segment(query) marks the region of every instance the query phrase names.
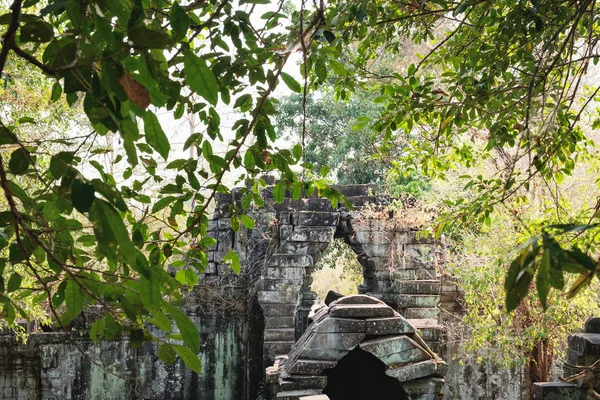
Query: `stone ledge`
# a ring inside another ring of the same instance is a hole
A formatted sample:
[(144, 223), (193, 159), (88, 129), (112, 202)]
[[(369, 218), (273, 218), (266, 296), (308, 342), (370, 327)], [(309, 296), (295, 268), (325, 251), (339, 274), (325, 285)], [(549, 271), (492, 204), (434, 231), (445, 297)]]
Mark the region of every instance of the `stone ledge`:
[(533, 400), (583, 400), (587, 398), (584, 391), (577, 386), (573, 384), (558, 382), (549, 382), (539, 383), (533, 383)]
[(391, 308), (385, 305), (367, 305), (360, 304), (356, 305), (337, 305), (330, 308), (329, 314), (331, 317), (352, 318), (358, 318), (395, 317), (395, 312)]

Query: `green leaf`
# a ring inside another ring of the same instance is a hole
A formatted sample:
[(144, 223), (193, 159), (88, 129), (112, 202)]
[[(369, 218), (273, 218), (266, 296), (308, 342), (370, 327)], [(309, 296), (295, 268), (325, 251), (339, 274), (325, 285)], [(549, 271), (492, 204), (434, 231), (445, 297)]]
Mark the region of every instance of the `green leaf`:
[(118, 209), (124, 212), (128, 210), (128, 208), (121, 194), (117, 188), (100, 180), (96, 178), (90, 181), (97, 193), (99, 193), (103, 196), (109, 201)]
[(7, 294), (8, 293), (13, 292), (18, 289), (19, 289), (21, 285), (22, 279), (21, 275), (15, 272), (16, 273), (13, 273), (9, 279), (6, 289)]
[(283, 202), (285, 193), (285, 188), (284, 184), (281, 181), (277, 183), (273, 189), (273, 193), (274, 199), (277, 204), (281, 204)]
[(93, 342), (95, 343), (99, 343), (102, 339), (104, 336), (106, 322), (105, 318), (100, 318), (93, 323), (90, 329), (89, 335)]
[(536, 284), (537, 292), (543, 308), (545, 310), (547, 307), (547, 299), (550, 289), (550, 252), (547, 248), (543, 251), (537, 275)]
[(26, 172), (31, 164), (32, 160), (30, 155), (28, 151), (23, 147), (19, 147), (19, 148), (12, 152), (9, 163), (9, 170), (14, 174), (22, 174)]
[(133, 44), (135, 48), (142, 49), (164, 49), (172, 46), (173, 43), (171, 38), (167, 34), (142, 26), (138, 26), (131, 29), (128, 35), (129, 39)]
[(145, 133), (145, 141), (166, 160), (168, 157), (170, 150), (170, 143), (161, 126), (155, 114), (150, 112), (146, 112), (143, 117)]
[(303, 151), (302, 150), (302, 146), (299, 144), (295, 144), (297, 145), (294, 145), (292, 150), (294, 157), (297, 161), (299, 161), (301, 160)]
[(150, 275), (150, 280), (143, 277), (140, 280), (138, 286), (141, 300), (147, 310), (154, 314), (154, 312), (158, 311), (160, 306), (162, 302), (162, 294), (160, 286), (153, 277), (153, 275)]
[(52, 40), (54, 36), (54, 31), (52, 25), (45, 21), (40, 18), (34, 20), (30, 19), (24, 19), (22, 24), (20, 28), (20, 41), (24, 43), (25, 42), (29, 42), (44, 43), (48, 42)]
[(281, 75), (282, 79), (289, 89), (293, 91), (293, 92), (300, 93), (302, 92), (302, 88), (300, 84), (290, 75), (282, 71)]
[(51, 94), (50, 102), (53, 103), (59, 100), (62, 94), (62, 86), (59, 81), (56, 81), (53, 85), (52, 87)]
[(78, 316), (82, 311), (84, 307), (85, 303), (84, 293), (82, 289), (78, 283), (71, 279), (70, 278), (67, 282), (65, 290), (65, 301), (68, 311), (68, 313), (71, 318), (72, 319)]
[(51, 157), (50, 163), (50, 172), (55, 179), (60, 179), (66, 172), (69, 166), (73, 162), (74, 156), (74, 152), (60, 152)]
[(505, 281), (506, 299), (506, 304), (507, 312), (510, 312), (517, 308), (527, 293), (534, 276), (536, 267), (535, 260), (540, 250), (539, 245), (536, 245), (525, 248), (511, 264)]
[(190, 286), (192, 287), (198, 284), (198, 277), (195, 271), (194, 271), (190, 269), (183, 269), (179, 271), (178, 271), (175, 278), (177, 281), (184, 285)]
[(174, 2), (171, 10), (170, 21), (172, 27), (173, 33), (173, 39), (177, 41), (185, 37), (189, 26), (189, 18), (186, 11), (180, 6), (178, 2)]
[(9, 260), (12, 264), (16, 264), (24, 261), (28, 259), (32, 255), (34, 250), (37, 245), (28, 238), (22, 238), (20, 244), (16, 241), (12, 242), (9, 248)]
[(164, 343), (159, 346), (157, 354), (160, 360), (164, 362), (165, 364), (169, 365), (173, 364), (176, 360), (177, 355), (176, 354), (172, 344), (168, 343)]
[(254, 229), (255, 223), (253, 219), (247, 215), (245, 214), (243, 214), (240, 216), (241, 222), (247, 229)]
[(326, 177), (329, 173), (330, 171), (330, 167), (325, 165), (320, 168), (320, 174), (322, 177)]
[(200, 374), (202, 369), (202, 365), (199, 358), (196, 354), (186, 347), (178, 345), (175, 345), (174, 348), (177, 353), (184, 362), (187, 367), (193, 371)]
[(158, 200), (154, 205), (152, 209), (152, 214), (154, 214), (163, 209), (167, 207), (170, 203), (174, 202), (177, 198), (172, 196), (168, 196)]
[(332, 32), (328, 31), (323, 31), (323, 35), (328, 42), (331, 43), (335, 40), (335, 36)]
[(184, 71), (186, 78), (188, 84), (192, 90), (200, 95), (215, 107), (217, 105), (219, 92), (217, 79), (213, 73), (208, 67), (205, 60), (197, 56), (190, 51), (187, 51), (184, 56)]
[(241, 112), (245, 112), (249, 111), (252, 107), (253, 101), (252, 96), (249, 94), (243, 94), (237, 98), (234, 104), (234, 108), (239, 108)]
[(98, 241), (98, 245), (100, 252), (110, 259), (115, 259), (115, 253), (119, 254), (125, 262), (131, 266), (135, 265), (137, 252), (130, 238), (122, 217), (119, 214), (112, 206), (105, 201), (97, 198), (93, 203), (89, 213), (89, 218), (93, 225), (94, 232)]
[(18, 143), (18, 139), (17, 138), (8, 128), (4, 127), (0, 127), (0, 145), (10, 144), (14, 144)]
[(303, 186), (302, 182), (297, 181), (295, 182), (294, 182), (292, 190), (292, 196), (293, 200), (297, 200), (301, 197), (302, 191), (302, 186)]
[(152, 314), (154, 318), (149, 320), (152, 323), (164, 332), (169, 333), (172, 331), (172, 326), (171, 322), (167, 316), (161, 311), (157, 311)]
[(239, 257), (237, 253), (233, 250), (229, 250), (228, 252), (223, 259), (225, 263), (229, 264), (231, 268), (234, 273), (239, 274), (241, 270), (241, 267)]
[(71, 186), (71, 202), (74, 208), (78, 210), (79, 212), (84, 213), (89, 211), (95, 199), (95, 190), (94, 186), (80, 179), (73, 179)]
[(184, 342), (194, 353), (198, 352), (200, 348), (200, 336), (197, 328), (188, 316), (187, 316), (176, 307), (169, 303), (165, 302), (162, 305), (175, 321)]

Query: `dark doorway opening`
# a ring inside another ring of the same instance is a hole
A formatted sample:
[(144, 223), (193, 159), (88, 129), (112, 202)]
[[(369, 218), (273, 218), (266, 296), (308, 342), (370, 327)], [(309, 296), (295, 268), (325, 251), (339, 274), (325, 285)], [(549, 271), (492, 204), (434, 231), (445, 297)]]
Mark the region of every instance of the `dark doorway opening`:
[(372, 354), (357, 347), (340, 360), (334, 368), (324, 371), (328, 378), (328, 383), (323, 392), (332, 400), (409, 400), (409, 398), (399, 381), (385, 374), (387, 367), (382, 361)]

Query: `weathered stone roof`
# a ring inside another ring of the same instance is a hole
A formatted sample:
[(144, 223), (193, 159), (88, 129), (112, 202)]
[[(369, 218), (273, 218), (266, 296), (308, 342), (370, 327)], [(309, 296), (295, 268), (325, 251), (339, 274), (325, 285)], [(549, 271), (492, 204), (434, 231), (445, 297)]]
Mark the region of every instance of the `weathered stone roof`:
[(276, 368), (270, 369), (269, 373), (278, 375), (279, 392), (276, 398), (291, 400), (300, 399), (304, 396), (316, 395), (327, 385), (325, 371), (336, 366), (337, 362), (349, 352), (357, 347), (374, 355), (388, 366), (387, 375), (407, 384), (407, 392), (418, 398), (427, 391), (428, 398), (436, 399), (443, 383), (442, 379), (447, 365), (433, 353), (405, 318), (381, 301), (373, 297), (365, 295), (353, 295), (344, 297), (320, 309), (315, 315), (312, 323)]

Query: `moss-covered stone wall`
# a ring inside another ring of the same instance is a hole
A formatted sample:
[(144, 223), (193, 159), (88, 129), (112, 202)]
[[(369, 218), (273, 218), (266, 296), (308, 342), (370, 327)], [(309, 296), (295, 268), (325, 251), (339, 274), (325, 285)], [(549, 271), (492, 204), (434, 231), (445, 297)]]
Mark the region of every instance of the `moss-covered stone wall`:
[(13, 336), (0, 336), (0, 399), (23, 400), (176, 400), (229, 400), (246, 398), (246, 370), (247, 332), (246, 315), (210, 315), (192, 316), (200, 331), (202, 347), (200, 355), (203, 365), (202, 374), (197, 374), (189, 370), (179, 361), (168, 367), (157, 359), (157, 346), (149, 342), (139, 349), (132, 348), (127, 338), (116, 341), (106, 341), (96, 344), (84, 336), (59, 333), (47, 333), (31, 334), (26, 344), (17, 343)]

